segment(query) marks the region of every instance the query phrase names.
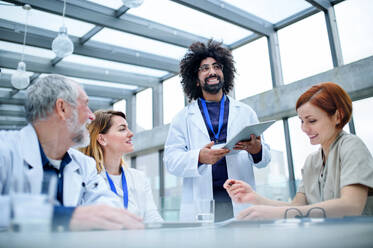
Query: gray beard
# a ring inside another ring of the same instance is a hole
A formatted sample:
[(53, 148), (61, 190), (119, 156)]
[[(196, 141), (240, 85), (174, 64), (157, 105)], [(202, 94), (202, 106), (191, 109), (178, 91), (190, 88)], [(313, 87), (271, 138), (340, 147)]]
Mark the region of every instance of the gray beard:
[(211, 94), (217, 94), (224, 85), (224, 81), (221, 80), (218, 76), (219, 82), (218, 84), (208, 84), (207, 82), (208, 78), (206, 78), (205, 83), (202, 88), (205, 91)]

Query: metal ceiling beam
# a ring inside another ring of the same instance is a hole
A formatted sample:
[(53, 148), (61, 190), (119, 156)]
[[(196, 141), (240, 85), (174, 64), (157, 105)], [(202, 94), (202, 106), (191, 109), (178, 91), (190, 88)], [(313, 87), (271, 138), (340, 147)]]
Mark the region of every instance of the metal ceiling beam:
[[(306, 18), (320, 12), (321, 10), (315, 7), (310, 7), (308, 8), (288, 17), (274, 24), (274, 30), (278, 31), (279, 30)], [(254, 33), (254, 34), (248, 36), (229, 45), (228, 44), (229, 49), (233, 50), (256, 40), (262, 37), (263, 37), (263, 35)], [(332, 5), (345, 1), (343, 0), (335, 0), (337, 1), (332, 1)]]
[(10, 119), (2, 120), (0, 118), (0, 126), (8, 126), (21, 127), (27, 125), (27, 124), (26, 120), (14, 120)]
[(334, 68), (340, 66), (344, 64), (342, 50), (341, 43), (339, 38), (338, 25), (337, 26), (335, 11), (333, 6), (330, 6), (324, 13), (326, 25), (327, 27), (328, 37), (330, 48), (333, 64)]
[[(96, 26), (89, 31), (83, 36), (79, 38), (80, 44), (82, 45), (88, 41), (90, 39), (96, 34), (104, 28), (103, 26)], [(116, 10), (115, 11), (114, 17), (118, 18), (124, 14), (130, 9), (124, 5), (123, 6)]]
[[(100, 109), (112, 109), (111, 99), (107, 99), (95, 97), (89, 97), (89, 102), (88, 104), (92, 111), (94, 111)], [(2, 108), (2, 109), (6, 110), (6, 108), (7, 107), (15, 105), (19, 106), (23, 106), (25, 101), (25, 96), (24, 91), (21, 95), (21, 97), (14, 98), (13, 96), (12, 98), (6, 97), (0, 97), (0, 105), (6, 105), (6, 107)]]
[[(69, 35), (74, 44), (74, 54), (91, 57), (107, 60), (157, 69), (168, 71), (174, 73), (178, 73), (179, 68), (178, 67), (179, 63), (178, 60), (144, 52), (111, 45), (95, 41), (90, 41), (84, 45), (80, 45), (79, 37)], [(30, 26), (28, 26), (27, 40), (26, 44), (40, 48), (51, 49), (51, 45), (53, 40), (57, 35), (59, 33), (48, 30)], [(24, 25), (18, 23), (0, 19), (0, 40), (22, 44), (23, 42), (23, 35)]]
[[(83, 87), (89, 97), (90, 96), (108, 98), (112, 100), (122, 99), (133, 95), (133, 91), (125, 89), (120, 88), (108, 87), (100, 86), (85, 84), (79, 84)], [(11, 74), (4, 74), (4, 72), (1, 76), (0, 81), (0, 87), (3, 87), (12, 89), (13, 88), (10, 82), (11, 78)]]
[[(52, 66), (49, 59), (45, 58), (28, 55), (24, 55), (24, 60), (27, 65), (27, 70), (32, 72), (52, 74), (52, 73), (65, 75), (73, 77), (104, 81), (113, 82), (128, 85), (133, 85), (143, 87), (152, 87), (160, 82), (157, 78), (145, 76), (133, 73), (125, 73), (122, 71), (103, 68), (68, 62), (62, 62), (55, 66)], [(18, 63), (20, 59), (20, 54), (18, 53), (0, 50), (0, 67), (3, 67), (12, 69), (16, 69)]]
[(4, 104), (19, 105), (24, 105), (24, 99), (17, 98), (1, 97), (0, 98), (0, 104)]
[(254, 33), (250, 35), (233, 43), (228, 46), (229, 49), (232, 50), (236, 49), (244, 45), (254, 41), (264, 36), (259, 34)]
[[(127, 14), (119, 18), (114, 18), (115, 10), (101, 5), (86, 1), (78, 0), (68, 0), (66, 6), (66, 16), (72, 18), (98, 25), (121, 31), (168, 43), (183, 47), (187, 47), (196, 41), (207, 41), (206, 38), (164, 25), (141, 18), (133, 15)], [(63, 7), (63, 1), (53, 0), (6, 0), (4, 1), (20, 5), (29, 4), (36, 9), (49, 12), (54, 14), (61, 15)]]
[(25, 117), (25, 111), (20, 111), (4, 110), (0, 110), (0, 116), (16, 117)]
[(244, 28), (254, 32), (260, 34), (268, 36), (273, 32), (273, 24), (232, 5), (228, 4), (227, 2), (218, 0), (214, 1), (187, 0), (172, 0), (172, 1), (205, 13), (233, 24)]
[[(287, 117), (291, 117), (295, 115), (295, 104), (298, 97), (306, 90), (314, 84), (327, 81), (335, 82), (341, 85), (348, 93), (351, 97), (353, 101), (373, 96), (373, 63), (373, 56), (365, 59), (349, 64), (303, 79), (293, 83), (281, 86), (275, 89), (271, 90), (246, 98), (241, 101), (251, 106), (256, 112), (261, 121), (273, 119), (280, 120)], [(145, 153), (162, 149), (168, 134), (169, 124), (146, 131), (136, 133), (136, 142), (134, 142), (134, 152), (130, 156), (140, 155)]]
[(279, 30), (295, 23), (302, 20), (319, 12), (320, 12), (320, 10), (314, 7), (310, 7), (286, 18), (274, 24), (274, 28), (275, 30)]
[(315, 7), (322, 11), (328, 11), (326, 10), (332, 6), (329, 0), (305, 0), (309, 3)]
[(21, 129), (21, 126), (11, 125), (0, 125), (0, 130), (17, 130)]

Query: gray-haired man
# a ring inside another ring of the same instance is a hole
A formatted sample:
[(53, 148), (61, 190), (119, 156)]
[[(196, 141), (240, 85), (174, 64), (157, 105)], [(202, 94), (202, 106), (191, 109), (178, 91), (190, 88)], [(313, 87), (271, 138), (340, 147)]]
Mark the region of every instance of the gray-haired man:
[(143, 228), (141, 220), (127, 211), (116, 207), (121, 204), (118, 198), (110, 191), (97, 173), (94, 160), (71, 148), (86, 146), (89, 142), (89, 134), (86, 128), (86, 123), (95, 118), (88, 106), (88, 97), (82, 88), (75, 82), (59, 75), (51, 75), (40, 79), (28, 89), (25, 105), (26, 115), (29, 125), (18, 131), (0, 131), (0, 194), (8, 194), (13, 183), (22, 178), (23, 191), (34, 193), (39, 193), (43, 191), (43, 183), (46, 179), (47, 174), (54, 173), (58, 176), (57, 191), (57, 199), (62, 205), (54, 207), (54, 225), (69, 227), (71, 230), (98, 229)]

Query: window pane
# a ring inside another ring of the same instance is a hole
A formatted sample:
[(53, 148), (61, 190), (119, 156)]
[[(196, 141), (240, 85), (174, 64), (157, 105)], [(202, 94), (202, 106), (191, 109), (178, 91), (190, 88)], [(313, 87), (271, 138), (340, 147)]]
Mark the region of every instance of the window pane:
[(164, 180), (165, 194), (163, 200), (162, 198), (163, 204), (162, 215), (166, 221), (178, 221), (179, 219), (179, 214), (181, 198), (182, 190), (182, 177), (177, 177), (169, 173), (165, 167), (164, 168)]
[(345, 64), (373, 55), (373, 30), (371, 26), (373, 22), (373, 1), (369, 0), (356, 0), (352, 1), (343, 1), (342, 3), (335, 5), (336, 16), (341, 43), (343, 56)]
[(163, 101), (164, 124), (170, 123), (175, 116), (184, 106), (184, 95), (180, 81), (182, 79), (178, 76), (175, 76), (163, 82), (163, 92), (164, 96)]
[(144, 74), (149, 76), (160, 77), (165, 75), (169, 72), (158, 70), (143, 67), (115, 62), (107, 60), (99, 59), (85, 56), (77, 55), (73, 54), (69, 56), (64, 58), (63, 61), (77, 63), (86, 64), (84, 65), (98, 66), (106, 69), (108, 70), (103, 72), (106, 73), (110, 73), (110, 69), (119, 70), (121, 70), (125, 72), (131, 72), (140, 74)]
[(324, 15), (323, 13), (318, 13), (301, 21), (282, 29), (278, 31), (279, 42), (283, 72), (283, 76), (285, 84), (290, 83), (333, 68), (326, 27)]
[(109, 88), (115, 88), (122, 89), (135, 90), (139, 88), (139, 87), (132, 85), (127, 85), (116, 83), (109, 82), (105, 81), (100, 81), (96, 80), (79, 78), (73, 77), (68, 77), (78, 82), (79, 83), (83, 84), (99, 86), (103, 86)]
[(291, 146), (293, 158), (294, 168), (295, 180), (302, 180), (301, 170), (308, 155), (312, 152), (317, 151), (320, 146), (318, 145), (311, 145), (310, 141), (306, 134), (301, 130), (301, 120), (296, 116), (288, 119), (289, 123), (290, 135)]
[(186, 52), (186, 48), (178, 47), (180, 46), (173, 45), (143, 37), (127, 33), (119, 32), (119, 31), (107, 28), (105, 28), (95, 35), (92, 39), (93, 40), (111, 44), (117, 46), (123, 47), (149, 53), (156, 54), (162, 56), (174, 58), (179, 60)]
[(156, 153), (152, 153), (136, 157), (136, 169), (143, 171), (149, 180), (153, 195), (154, 200), (159, 210), (160, 203), (159, 200), (159, 188), (160, 182), (159, 184), (160, 179), (159, 174), (159, 163), (158, 152), (154, 152)]
[(289, 16), (301, 11), (311, 6), (310, 4), (305, 1), (293, 0), (280, 1), (276, 0), (243, 0), (224, 0), (233, 5), (257, 16), (270, 22), (275, 23), (288, 17)]
[(356, 132), (356, 135), (360, 137), (364, 142), (367, 146), (372, 155), (373, 153), (373, 134), (372, 130), (373, 124), (373, 115), (367, 113), (371, 113), (371, 111), (373, 104), (373, 97), (370, 97), (365, 99), (353, 102), (353, 115)]
[[(62, 7), (61, 10), (61, 15), (52, 14), (34, 9), (31, 9), (29, 13), (28, 25), (50, 30), (57, 32), (62, 25)], [(24, 24), (26, 20), (26, 12), (21, 6), (17, 7), (0, 5), (0, 18), (19, 23)], [(68, 30), (68, 34), (76, 36), (82, 36), (95, 26), (92, 24), (65, 17), (64, 19), (65, 25)], [(69, 10), (67, 7), (67, 14)]]
[(272, 88), (271, 74), (269, 60), (267, 42), (266, 38), (261, 38), (257, 40), (234, 50), (232, 52), (234, 58), (237, 71), (235, 82), (235, 97), (239, 100), (262, 92), (268, 90)]
[(136, 128), (136, 132), (139, 132), (145, 130), (149, 130), (153, 128), (152, 106), (152, 90), (153, 89), (149, 88), (147, 89), (142, 91), (136, 94), (136, 121), (137, 125)]
[[(44, 58), (53, 59), (55, 56), (54, 52), (51, 50), (40, 48), (35, 47), (26, 45), (24, 49), (24, 54), (40, 57)], [(3, 41), (0, 41), (0, 49), (17, 53), (19, 53), (19, 60), (21, 60), (21, 57), (23, 49), (21, 44), (12, 43)], [(26, 39), (26, 43), (27, 45), (27, 41)], [(27, 65), (26, 68), (27, 70)]]
[(288, 180), (288, 169), (287, 162), (285, 141), (282, 121), (278, 121), (267, 129), (264, 133), (264, 138), (266, 143), (270, 145), (272, 158), (270, 163), (267, 167), (258, 169), (259, 168), (254, 167), (255, 178), (256, 182), (256, 189), (258, 193), (268, 198), (277, 200), (286, 201), (290, 201), (290, 196)]
[(109, 0), (111, 1), (105, 0), (89, 0), (87, 1), (93, 2), (97, 4), (98, 4), (114, 9), (116, 9), (120, 8), (123, 4), (124, 3), (120, 0)]
[[(203, 37), (221, 40), (226, 44), (230, 44), (251, 34), (252, 32), (216, 18), (168, 0), (146, 0), (139, 8), (135, 8), (128, 10), (128, 13), (147, 19), (191, 33), (196, 34)], [(228, 31), (230, 32), (223, 32)]]
[[(126, 100), (122, 99), (124, 100), (121, 100), (113, 104), (113, 110), (118, 111), (120, 111), (126, 114)], [(128, 122), (129, 122), (128, 118), (126, 115), (127, 121)]]

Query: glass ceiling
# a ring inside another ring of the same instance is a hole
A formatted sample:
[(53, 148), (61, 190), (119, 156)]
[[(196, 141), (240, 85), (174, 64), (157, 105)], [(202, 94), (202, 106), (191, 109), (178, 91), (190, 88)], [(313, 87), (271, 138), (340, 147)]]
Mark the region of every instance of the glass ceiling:
[(115, 9), (119, 9), (123, 4), (121, 0), (88, 0), (89, 2), (93, 2), (110, 8)]
[[(41, 11), (35, 9), (31, 9), (29, 13), (28, 21), (29, 25), (57, 32), (62, 24), (62, 16)], [(0, 18), (19, 23), (24, 24), (26, 19), (26, 11), (19, 7), (0, 5)], [(68, 29), (68, 34), (81, 37), (95, 26), (92, 24), (69, 18), (65, 17), (65, 24)], [(0, 3), (7, 4), (9, 3), (0, 2)], [(60, 14), (62, 15), (62, 9)]]
[(227, 2), (260, 18), (272, 23), (276, 23), (290, 16), (308, 8), (312, 6), (312, 5), (305, 1), (295, 0), (261, 0), (229, 0)]
[(125, 74), (125, 72), (129, 72), (141, 74), (151, 76), (157, 77), (161, 77), (167, 75), (168, 73), (169, 72), (154, 69), (127, 64), (111, 61), (83, 56), (73, 54), (69, 56), (64, 58), (63, 61), (76, 63), (80, 63), (85, 65), (98, 66), (108, 70), (112, 69), (117, 70), (122, 70)]
[(207, 38), (213, 38), (222, 41), (226, 44), (230, 44), (245, 37), (249, 36), (252, 32), (237, 26), (200, 12), (176, 3), (168, 0), (144, 0), (144, 3), (140, 7), (128, 10), (128, 13), (169, 26), (188, 32)]
[(169, 57), (176, 59), (181, 59), (185, 53), (187, 49), (174, 45), (146, 38), (140, 36), (122, 32), (107, 28), (105, 28), (102, 30), (92, 38), (92, 40), (106, 43), (118, 46), (132, 49), (155, 54), (162, 56)]
[[(103, 73), (110, 73), (110, 70), (116, 70), (125, 73), (134, 73), (139, 75), (159, 78), (168, 77), (176, 74), (180, 60), (187, 50), (186, 46), (195, 40), (197, 36), (223, 41), (224, 44), (229, 45), (245, 39), (253, 34), (251, 31), (170, 0), (144, 0), (143, 4), (137, 8), (129, 9), (120, 20), (123, 25), (116, 25), (116, 19), (105, 12), (96, 21), (103, 29), (93, 35), (84, 45), (76, 41), (74, 54), (67, 57), (57, 63), (71, 62), (79, 65), (90, 66), (101, 68)], [(221, 4), (228, 3), (269, 22), (276, 23), (283, 20), (312, 6), (305, 0), (229, 0), (224, 1), (217, 1)], [(29, 25), (50, 31), (57, 32), (62, 23), (62, 8), (61, 15), (48, 13), (48, 10), (38, 10), (34, 7), (29, 14)], [(20, 6), (13, 5), (9, 3), (18, 1), (0, 1), (0, 24), (4, 24), (4, 20), (24, 25), (26, 18), (26, 11)], [(91, 31), (97, 25), (70, 18), (65, 18), (65, 23), (68, 29), (68, 34), (73, 36), (82, 37)], [(44, 49), (26, 45), (25, 54), (47, 59), (46, 66), (50, 66), (51, 61), (56, 57), (50, 49)], [(83, 83), (100, 86), (127, 89), (131, 91), (140, 91), (143, 87), (121, 85), (111, 82), (79, 79)], [(4, 50), (19, 53), (21, 58), (22, 46), (18, 44), (7, 42), (8, 38), (3, 35), (0, 41), (0, 51)], [(114, 10), (121, 8), (123, 4), (121, 0), (87, 0), (90, 2), (110, 8)], [(33, 38), (33, 44), (43, 47), (51, 41), (50, 37), (37, 36), (29, 34), (28, 39)], [(84, 12), (75, 18), (92, 20), (95, 16), (91, 15), (92, 11), (100, 11), (99, 7), (90, 11)], [(116, 61), (120, 61), (122, 55), (124, 63), (109, 61), (108, 50), (120, 52), (120, 56), (116, 56)], [(17, 66), (4, 63), (0, 66), (5, 67), (2, 71), (8, 73)], [(43, 5), (39, 4), (38, 9), (46, 8), (51, 3), (55, 2), (62, 3), (62, 0), (49, 0)], [(170, 34), (167, 27), (183, 31), (191, 35), (180, 36), (177, 31)], [(71, 5), (72, 1), (67, 1), (68, 6), (66, 10), (67, 14), (77, 6)], [(160, 24), (153, 32), (148, 21)], [(131, 50), (127, 53), (118, 51), (117, 46)], [(205, 1), (216, 3), (212, 0), (190, 1), (197, 5)], [(13, 30), (7, 26), (0, 26), (0, 32), (4, 29), (8, 32)], [(146, 56), (133, 56), (140, 51), (149, 54)], [(21, 35), (11, 37), (21, 44)], [(124, 18), (127, 14), (138, 18), (128, 18)], [(23, 34), (23, 30), (17, 30), (18, 34)], [(124, 22), (131, 20), (127, 27)], [(74, 15), (80, 9), (76, 10), (70, 14)], [(131, 34), (122, 30), (130, 30)], [(157, 40), (149, 38), (153, 35)], [(163, 24), (167, 29), (162, 30)], [(167, 43), (171, 38), (175, 39)], [(135, 60), (132, 65), (131, 60)], [(153, 69), (155, 67), (163, 69)], [(134, 26), (137, 30), (132, 29)]]
[[(26, 45), (24, 51), (25, 54), (29, 55), (36, 56), (36, 55), (40, 57), (49, 59), (53, 59), (55, 56), (54, 52), (51, 50), (35, 47)], [(4, 50), (13, 52), (18, 53), (19, 53), (19, 57), (21, 58), (22, 48), (22, 46), (23, 45), (14, 43), (2, 41), (0, 39), (0, 50)]]

